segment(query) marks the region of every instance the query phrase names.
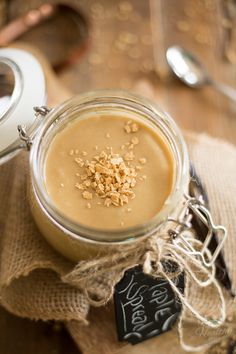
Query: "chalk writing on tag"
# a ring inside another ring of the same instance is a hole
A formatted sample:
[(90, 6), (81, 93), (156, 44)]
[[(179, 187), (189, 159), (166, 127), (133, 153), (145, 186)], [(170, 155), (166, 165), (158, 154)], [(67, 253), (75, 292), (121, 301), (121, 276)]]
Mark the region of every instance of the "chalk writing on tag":
[[(142, 266), (137, 266), (125, 272), (124, 276), (116, 286), (114, 296), (116, 318), (118, 337), (119, 341), (127, 341), (133, 344), (137, 343), (170, 330), (176, 321), (181, 311), (181, 305), (168, 282), (164, 279), (156, 279), (142, 272)], [(182, 274), (175, 279), (175, 283), (182, 292), (184, 291), (184, 275)]]

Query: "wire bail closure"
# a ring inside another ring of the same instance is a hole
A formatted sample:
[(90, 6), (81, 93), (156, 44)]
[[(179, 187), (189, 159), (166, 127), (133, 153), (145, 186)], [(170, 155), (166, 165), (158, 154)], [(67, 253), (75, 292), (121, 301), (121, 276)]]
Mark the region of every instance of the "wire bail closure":
[(46, 114), (47, 114), (52, 110), (46, 106), (37, 106), (35, 107), (34, 108), (36, 118), (39, 115), (46, 116)]
[[(33, 140), (27, 132), (26, 127), (25, 125), (18, 125), (17, 127), (19, 134), (19, 138), (25, 143), (27, 150), (30, 150)], [(45, 116), (52, 110), (46, 106), (42, 106), (40, 107), (36, 106), (35, 108), (34, 106), (35, 115), (36, 117), (41, 116)]]
[(26, 126), (25, 125), (21, 126), (23, 125), (18, 125), (17, 127), (19, 134), (20, 139), (25, 143), (27, 150), (30, 150), (32, 144), (32, 140), (28, 134), (27, 134), (26, 130)]
[[(174, 228), (169, 230), (169, 234), (172, 238), (172, 243), (180, 247), (189, 254), (195, 256), (207, 267), (211, 267), (214, 263), (223, 247), (223, 245), (227, 236), (227, 230), (224, 226), (220, 225), (215, 225), (212, 216), (210, 212), (204, 205), (204, 201), (200, 198), (199, 199), (190, 197), (189, 195), (185, 195), (186, 200), (184, 206), (183, 210), (178, 219), (168, 218), (168, 221), (176, 223), (178, 225)], [(201, 222), (205, 225), (207, 229), (207, 233), (204, 241), (200, 250), (196, 250), (184, 234), (187, 230), (191, 228), (191, 220), (193, 215), (199, 218)], [(209, 251), (208, 247), (211, 241), (215, 237), (217, 237), (217, 242), (218, 244), (210, 258)]]

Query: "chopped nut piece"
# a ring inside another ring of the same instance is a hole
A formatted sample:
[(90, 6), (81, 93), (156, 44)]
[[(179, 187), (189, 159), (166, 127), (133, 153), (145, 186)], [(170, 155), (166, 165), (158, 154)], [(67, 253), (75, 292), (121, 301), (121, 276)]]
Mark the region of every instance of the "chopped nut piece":
[(97, 191), (101, 193), (105, 192), (104, 191), (104, 185), (101, 183), (99, 183), (97, 187)]
[(147, 161), (146, 158), (140, 158), (139, 161), (141, 164), (146, 164)]
[(130, 184), (130, 185), (132, 188), (135, 187), (136, 183), (136, 180), (133, 178)]
[(124, 150), (125, 149), (125, 145), (123, 145), (125, 144), (121, 145), (121, 150)]
[(84, 165), (84, 163), (82, 159), (80, 158), (74, 158), (76, 159), (74, 161), (81, 167), (85, 166)]
[(135, 157), (133, 151), (130, 152), (125, 154), (124, 159), (126, 161), (132, 161)]
[(96, 183), (95, 181), (91, 183), (92, 188), (96, 189), (97, 185), (97, 181)]
[(119, 193), (113, 192), (114, 193), (110, 193), (111, 201), (113, 205), (118, 206), (119, 204)]
[(131, 212), (132, 210), (132, 208), (127, 208), (127, 210), (126, 208), (127, 212)]
[(87, 208), (90, 209), (91, 209), (91, 203), (87, 203)]
[(133, 132), (133, 133), (138, 131), (139, 129), (138, 125), (135, 123), (134, 122), (131, 126), (131, 132)]
[(133, 145), (137, 145), (139, 143), (139, 139), (137, 137), (133, 137), (131, 140), (131, 141)]
[(86, 187), (90, 187), (91, 183), (91, 181), (89, 180), (85, 180), (84, 184)]
[(136, 168), (137, 171), (139, 171), (143, 168), (139, 165), (137, 165)]
[(70, 156), (73, 156), (74, 154), (74, 150), (72, 148), (69, 153)]
[(95, 169), (94, 165), (91, 164), (88, 169), (87, 172), (89, 176), (90, 176), (90, 175), (95, 173)]
[(82, 151), (82, 155), (85, 156), (87, 156), (87, 152), (86, 151)]
[(144, 175), (141, 177), (145, 180), (147, 177), (148, 176)]
[(82, 195), (84, 199), (88, 199), (88, 200), (92, 199), (92, 193), (88, 192), (89, 191), (84, 191), (82, 194)]
[(129, 147), (130, 151), (131, 150), (134, 148), (134, 144), (130, 144)]
[(77, 188), (81, 190), (84, 190), (85, 188), (83, 185), (83, 184), (76, 183), (75, 186)]
[(87, 174), (82, 175), (80, 176), (81, 180), (86, 180), (87, 178)]
[(129, 134), (130, 132), (131, 134), (131, 127), (129, 125), (125, 125), (124, 128), (125, 132)]
[(109, 207), (111, 204), (112, 203), (110, 198), (106, 198), (104, 202), (104, 205), (107, 207)]
[(126, 204), (128, 203), (128, 197), (126, 195), (122, 195), (120, 198), (120, 200), (121, 200), (123, 204), (121, 205)]
[(111, 158), (110, 162), (111, 160), (111, 164), (115, 165), (119, 165), (120, 164), (123, 162), (123, 158), (122, 157), (119, 157), (115, 158)]
[(106, 138), (110, 138), (111, 137), (109, 133), (106, 133)]
[(94, 149), (97, 151), (98, 150), (98, 146), (96, 145), (95, 144)]
[(59, 186), (64, 187), (64, 184), (62, 183), (59, 184), (61, 185)]

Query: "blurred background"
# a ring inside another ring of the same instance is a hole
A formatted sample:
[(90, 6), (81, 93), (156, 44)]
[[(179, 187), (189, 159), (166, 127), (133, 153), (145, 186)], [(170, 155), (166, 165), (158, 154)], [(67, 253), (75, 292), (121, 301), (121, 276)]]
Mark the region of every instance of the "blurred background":
[(119, 0), (115, 1), (103, 0), (80, 0), (48, 1), (46, 5), (42, 0), (0, 0), (0, 20), (2, 28), (19, 17), (24, 20), (28, 13), (28, 22), (37, 22), (37, 9), (48, 10), (44, 7), (49, 3), (56, 5), (60, 4), (55, 14), (41, 23), (27, 29), (24, 34), (18, 35), (17, 29), (10, 42), (15, 40), (26, 43), (39, 49), (56, 70), (61, 83), (74, 94), (98, 88), (121, 88), (135, 91), (154, 99), (173, 116), (182, 128), (199, 132), (203, 131), (235, 142), (236, 123), (234, 118), (235, 112), (235, 105), (211, 89), (191, 90), (172, 77), (167, 66), (165, 55), (166, 50), (170, 45), (178, 44), (191, 51), (199, 57), (214, 78), (236, 87), (236, 0)]
[[(171, 114), (183, 130), (205, 133), (236, 143), (236, 104), (210, 88), (192, 89), (179, 82), (170, 72), (165, 59), (166, 49), (172, 45), (180, 45), (197, 55), (213, 77), (236, 88), (236, 0), (230, 0), (71, 0), (58, 1), (28, 0), (0, 0), (0, 46), (12, 45), (26, 48), (43, 57), (46, 70), (51, 71), (48, 75), (48, 91), (49, 103), (59, 103), (64, 99), (60, 92), (67, 92), (67, 96), (99, 88), (120, 88), (137, 92), (154, 100), (162, 107)], [(63, 328), (57, 325), (36, 323), (16, 318), (8, 314), (2, 309), (0, 313), (0, 352), (5, 354), (22, 353), (42, 353), (46, 354), (77, 353), (77, 350)], [(52, 86), (49, 82), (57, 77), (59, 85)], [(46, 19), (39, 22), (39, 9)], [(49, 4), (55, 5), (52, 16), (48, 16), (51, 10)]]

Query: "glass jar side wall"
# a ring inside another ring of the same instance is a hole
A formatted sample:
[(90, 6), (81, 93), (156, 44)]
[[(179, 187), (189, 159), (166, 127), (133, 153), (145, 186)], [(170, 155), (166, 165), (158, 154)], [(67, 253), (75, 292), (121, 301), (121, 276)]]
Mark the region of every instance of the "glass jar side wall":
[[(93, 240), (97, 244), (96, 249), (98, 250), (103, 241), (110, 243), (110, 247), (119, 243), (136, 240), (157, 231), (169, 216), (176, 214), (181, 207), (183, 196), (187, 189), (189, 178), (189, 165), (188, 156), (185, 144), (181, 135), (173, 120), (161, 111), (154, 105), (144, 99), (125, 92), (113, 91), (92, 92), (81, 97), (76, 97), (53, 110), (46, 118), (39, 135), (34, 142), (31, 153), (31, 171), (34, 199), (32, 210), (36, 219), (40, 210), (53, 226), (54, 231), (51, 230), (52, 226), (49, 227), (51, 236), (51, 244), (58, 241), (53, 240), (53, 233), (56, 234), (59, 230), (67, 235), (61, 243), (68, 242), (70, 237), (73, 241), (73, 245), (77, 239), (79, 244), (84, 237), (85, 244)], [(47, 138), (52, 134), (61, 129), (65, 123), (75, 116), (88, 109), (92, 109), (96, 112), (102, 112), (105, 108), (112, 110), (121, 109), (131, 112), (138, 112), (142, 119), (146, 119), (148, 123), (158, 127), (161, 130), (172, 150), (175, 158), (176, 166), (176, 176), (174, 189), (167, 201), (164, 211), (157, 215), (155, 219), (144, 225), (139, 225), (135, 228), (125, 229), (122, 231), (112, 232), (102, 231), (98, 234), (97, 230), (85, 229), (81, 225), (75, 224), (71, 225), (70, 221), (65, 219), (63, 215), (59, 215), (53, 207), (45, 194), (43, 176), (43, 166), (47, 149)], [(43, 234), (47, 232), (46, 228), (39, 222), (39, 229), (44, 227)], [(66, 246), (59, 246), (62, 248), (61, 253)]]

